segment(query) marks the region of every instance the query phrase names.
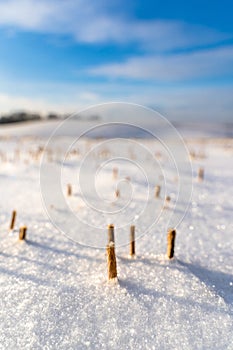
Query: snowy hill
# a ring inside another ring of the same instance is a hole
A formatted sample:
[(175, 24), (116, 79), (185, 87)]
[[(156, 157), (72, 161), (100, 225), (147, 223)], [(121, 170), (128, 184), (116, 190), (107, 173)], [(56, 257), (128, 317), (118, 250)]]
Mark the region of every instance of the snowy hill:
[[(233, 139), (187, 139), (187, 146), (192, 155), (193, 179), (192, 198), (188, 204), (182, 196), (176, 204), (179, 180), (165, 148), (156, 139), (134, 138), (127, 144), (120, 141), (118, 150), (126, 159), (111, 160), (118, 155), (106, 139), (82, 138), (78, 144), (72, 144), (78, 130), (69, 126), (66, 135), (57, 135), (51, 149), (44, 148), (56, 122), (52, 122), (0, 127), (0, 191), (1, 195), (0, 222), (0, 301), (0, 349), (193, 349), (233, 349), (233, 309), (232, 200), (233, 196), (232, 175)], [(107, 226), (114, 219), (115, 228), (118, 281), (108, 283), (105, 247), (107, 242)], [(174, 259), (170, 260), (166, 257), (167, 224), (172, 213), (183, 218), (178, 225)], [(134, 259), (129, 258), (128, 233), (132, 221), (136, 226), (136, 255)], [(63, 197), (58, 197), (52, 175), (62, 170), (59, 181)], [(18, 228), (23, 225), (27, 226), (27, 241), (18, 241)], [(13, 209), (17, 210), (15, 230), (8, 231)], [(151, 152), (155, 155), (159, 165), (154, 172), (150, 159)], [(204, 181), (196, 181), (199, 167), (205, 170)], [(154, 198), (154, 186), (161, 185), (161, 198)], [(67, 198), (66, 189), (67, 183), (72, 183), (72, 195)], [(90, 185), (93, 173), (97, 192), (95, 196)], [(187, 179), (190, 175), (184, 166), (180, 178)], [(112, 175), (112, 167), (117, 167), (119, 172), (115, 180)], [(118, 185), (121, 196), (117, 200), (114, 194)], [(72, 145), (65, 157), (61, 150)], [(167, 194), (172, 198), (167, 204), (163, 201)], [(77, 180), (80, 173), (84, 176), (81, 185)], [(47, 171), (41, 174), (41, 165)], [(45, 187), (48, 193), (42, 193)]]

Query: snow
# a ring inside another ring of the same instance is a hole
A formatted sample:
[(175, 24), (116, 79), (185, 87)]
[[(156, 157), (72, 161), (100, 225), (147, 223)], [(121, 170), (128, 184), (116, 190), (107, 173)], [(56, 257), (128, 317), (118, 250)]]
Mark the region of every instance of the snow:
[[(118, 149), (106, 139), (81, 139), (72, 149), (79, 148), (79, 154), (69, 153), (61, 165), (61, 150), (75, 141), (69, 134), (56, 136), (50, 154), (35, 156), (36, 150), (45, 146), (53, 124), (37, 124), (5, 127), (0, 130), (0, 150), (3, 155), (0, 160), (0, 191), (1, 195), (0, 214), (0, 349), (196, 349), (233, 349), (233, 287), (232, 220), (233, 198), (232, 175), (233, 139), (204, 138), (200, 139), (188, 137), (186, 146), (197, 155), (192, 161), (193, 175), (191, 199), (187, 210), (186, 203), (189, 197), (179, 197), (177, 174), (166, 150), (159, 142), (152, 139), (134, 139), (118, 141)], [(107, 281), (107, 266), (105, 248), (107, 241), (107, 226), (111, 223), (115, 224), (115, 232), (118, 281), (112, 284)], [(166, 231), (171, 216), (174, 212), (183, 218), (177, 226), (175, 259), (166, 259)], [(129, 228), (132, 223), (136, 225), (136, 259), (129, 259)], [(26, 241), (18, 241), (18, 228), (24, 224), (28, 227)], [(8, 232), (13, 209), (17, 210), (16, 225), (14, 232)], [(63, 194), (56, 193), (56, 184), (52, 176), (61, 170), (59, 182)], [(154, 186), (161, 184), (161, 199), (153, 198)], [(205, 170), (204, 181), (197, 181), (198, 169), (202, 166)], [(66, 196), (66, 184), (71, 182), (73, 193), (71, 197)], [(112, 177), (112, 167), (119, 168), (118, 180)], [(164, 197), (169, 194), (172, 202), (164, 209)], [(180, 178), (188, 179), (190, 175), (186, 166)], [(157, 155), (154, 173), (151, 152)], [(115, 199), (114, 190), (119, 187), (121, 196)], [(94, 175), (96, 193), (90, 185)], [(41, 159), (46, 173), (41, 174)], [(81, 168), (82, 182), (77, 181)], [(41, 177), (45, 179), (43, 188)], [(46, 188), (50, 194), (43, 193)]]

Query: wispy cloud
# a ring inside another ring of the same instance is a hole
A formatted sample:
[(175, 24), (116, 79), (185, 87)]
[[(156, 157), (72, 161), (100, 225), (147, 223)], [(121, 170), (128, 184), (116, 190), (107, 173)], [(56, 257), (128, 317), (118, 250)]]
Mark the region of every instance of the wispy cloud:
[[(233, 104), (232, 99), (233, 92), (231, 84), (227, 87), (220, 86), (224, 78), (233, 78), (233, 46), (229, 44), (232, 39), (231, 35), (203, 26), (195, 25), (176, 20), (164, 20), (158, 19), (144, 20), (132, 17), (127, 17), (127, 10), (123, 15), (120, 9), (119, 0), (114, 1), (118, 4), (113, 12), (109, 0), (100, 0), (96, 1), (88, 0), (0, 0), (0, 28), (4, 28), (5, 34), (20, 31), (26, 31), (33, 33), (56, 34), (55, 38), (62, 39), (64, 34), (69, 37), (69, 45), (80, 48), (84, 58), (87, 52), (87, 62), (83, 62), (81, 69), (77, 62), (78, 75), (73, 75), (69, 83), (69, 78), (48, 82), (45, 76), (38, 80), (32, 78), (27, 81), (20, 76), (12, 76), (10, 63), (5, 65), (4, 71), (0, 75), (1, 83), (0, 100), (1, 112), (17, 109), (26, 109), (36, 111), (54, 111), (67, 112), (80, 109), (93, 103), (99, 103), (109, 101), (119, 101), (134, 102), (157, 107), (159, 112), (164, 113), (167, 118), (174, 119), (189, 117), (216, 117), (220, 116), (224, 119), (230, 119), (232, 115)], [(89, 68), (92, 61), (92, 51), (79, 43), (103, 48), (112, 46), (112, 55), (106, 54), (107, 63)], [(120, 59), (122, 50), (117, 50), (124, 47), (134, 48), (131, 54), (127, 48), (127, 58)], [(207, 78), (220, 78), (212, 88), (208, 87)], [(72, 73), (77, 68), (72, 65)], [(135, 80), (139, 80), (139, 84), (135, 84)], [(110, 78), (113, 84), (108, 84)], [(198, 80), (203, 80), (199, 85)], [(56, 71), (56, 61), (54, 65)]]
[[(72, 113), (80, 110), (91, 105), (100, 103), (104, 101), (103, 97), (87, 88), (86, 90), (79, 86), (62, 86), (54, 95), (50, 96), (43, 96), (43, 94), (39, 94), (35, 96), (31, 96), (22, 93), (14, 94), (7, 92), (0, 92), (0, 115), (6, 113), (14, 111), (22, 110), (26, 110), (32, 112), (38, 112), (44, 114), (55, 111), (59, 113)], [(70, 92), (70, 98), (64, 98), (64, 88)], [(55, 88), (55, 83), (52, 87)]]
[(54, 106), (50, 103), (48, 103), (41, 98), (33, 98), (25, 96), (8, 94), (4, 93), (0, 93), (1, 114), (8, 113), (6, 112), (17, 110), (27, 110), (33, 112), (37, 112), (39, 111), (46, 112), (49, 110), (57, 110), (52, 108), (56, 106)]
[(70, 34), (77, 42), (82, 42), (91, 44), (100, 43), (114, 43), (119, 44), (134, 43), (145, 49), (155, 51), (160, 51), (191, 47), (217, 43), (231, 37), (226, 33), (220, 33), (215, 30), (205, 27), (184, 23), (179, 21), (163, 20), (142, 20), (123, 17), (120, 13), (109, 11), (107, 5), (103, 6), (103, 1), (98, 2), (94, 2), (90, 0), (68, 0), (64, 1), (50, 0), (51, 1), (43, 0), (0, 0), (0, 25), (6, 27), (11, 27), (17, 29), (48, 33)]
[[(104, 83), (91, 86), (79, 85), (62, 85), (60, 86), (49, 84), (49, 89), (55, 91), (54, 96), (44, 96), (42, 91), (46, 90), (46, 86), (40, 88), (41, 94), (29, 97), (27, 94), (13, 94), (9, 92), (0, 92), (0, 99), (1, 113), (20, 109), (45, 113), (53, 111), (68, 113), (77, 112), (90, 105), (102, 103), (110, 101), (138, 103), (144, 105), (153, 107), (167, 118), (171, 120), (180, 120), (188, 118), (191, 120), (202, 119), (229, 121), (232, 120), (232, 115), (233, 103), (232, 99), (233, 93), (233, 86), (229, 85), (221, 87), (211, 86), (206, 86), (203, 90), (198, 86), (191, 86), (157, 87), (151, 86), (144, 89), (133, 84), (127, 84), (115, 86), (111, 88), (108, 83)], [(69, 98), (64, 99), (64, 91), (69, 91)], [(106, 100), (106, 91), (108, 91), (108, 97)]]
[(165, 55), (149, 55), (138, 57), (134, 57), (130, 58), (124, 62), (120, 63), (107, 64), (91, 69), (88, 73), (111, 78), (122, 78), (145, 79), (168, 82), (173, 81), (179, 81), (209, 77), (214, 77), (223, 76), (232, 77), (233, 75), (233, 46), (228, 46), (217, 48), (197, 51), (189, 53), (184, 53)]
[(153, 88), (140, 96), (138, 94), (129, 96), (129, 100), (136, 101), (140, 101), (141, 104), (153, 106), (162, 114), (170, 120), (201, 120), (199, 121), (208, 120), (232, 121), (232, 115), (233, 103), (232, 99), (233, 93), (233, 85), (227, 85), (225, 86), (205, 86), (205, 88), (200, 88), (200, 86), (174, 87), (164, 89), (160, 88)]

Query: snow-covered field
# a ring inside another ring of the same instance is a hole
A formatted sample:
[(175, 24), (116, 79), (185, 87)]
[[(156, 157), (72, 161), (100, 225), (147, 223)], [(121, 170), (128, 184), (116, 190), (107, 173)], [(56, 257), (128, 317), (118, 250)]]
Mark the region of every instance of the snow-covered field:
[[(193, 156), (191, 160), (193, 169), (192, 195), (187, 212), (184, 200), (176, 204), (178, 178), (161, 144), (153, 139), (132, 139), (127, 146), (123, 141), (125, 159), (108, 160), (117, 156), (105, 139), (92, 139), (84, 138), (75, 146), (60, 165), (62, 147), (74, 141), (69, 135), (56, 137), (53, 149), (43, 150), (54, 124), (35, 124), (1, 127), (0, 134), (0, 306), (0, 349), (177, 349), (233, 349), (233, 237), (232, 209), (233, 205), (232, 167), (233, 163), (233, 139), (201, 138), (187, 138), (186, 143)], [(118, 282), (108, 282), (106, 258), (104, 247), (107, 241), (107, 225), (113, 221), (115, 225)], [(174, 260), (166, 259), (166, 246), (167, 224), (172, 213), (184, 218), (178, 225)], [(133, 222), (136, 226), (136, 236), (141, 236), (136, 242), (136, 259), (128, 258), (129, 248), (127, 244), (129, 227)], [(52, 173), (62, 168), (60, 184), (66, 206), (57, 202), (48, 202), (56, 199)], [(144, 176), (150, 165), (150, 154), (144, 155), (142, 149), (152, 150), (162, 170), (151, 174), (151, 178)], [(22, 225), (28, 226), (27, 241), (18, 241), (18, 229)], [(94, 180), (99, 197), (92, 196), (92, 188), (88, 191), (91, 174), (97, 170)], [(15, 209), (17, 213), (15, 231), (9, 231), (11, 213)], [(45, 193), (41, 193), (40, 175), (49, 181), (42, 191), (52, 192), (48, 200)], [(152, 194), (157, 184), (161, 184), (161, 198), (155, 198)], [(201, 166), (205, 171), (204, 181), (197, 181), (197, 172)], [(66, 183), (72, 183), (73, 196), (66, 197)], [(86, 160), (87, 165), (82, 169), (83, 183), (78, 184), (78, 174)], [(119, 171), (117, 180), (112, 177), (112, 167), (117, 167)], [(117, 201), (114, 195), (117, 184), (120, 190), (120, 197)], [(171, 201), (164, 207), (164, 195), (170, 195)], [(41, 160), (47, 172), (40, 174)], [(143, 167), (134, 166), (142, 161)], [(65, 231), (66, 236), (60, 232), (59, 228)], [(189, 177), (189, 173), (180, 176)]]

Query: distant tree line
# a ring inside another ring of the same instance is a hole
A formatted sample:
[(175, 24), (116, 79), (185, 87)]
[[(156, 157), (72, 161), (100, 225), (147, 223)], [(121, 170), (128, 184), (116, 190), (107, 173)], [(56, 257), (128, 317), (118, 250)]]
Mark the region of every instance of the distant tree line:
[(0, 116), (0, 124), (13, 123), (21, 122), (26, 121), (35, 121), (47, 119), (51, 120), (54, 119), (62, 118), (65, 116), (61, 116), (55, 113), (51, 113), (44, 117), (37, 113), (32, 113), (23, 111), (21, 112), (15, 112), (7, 114)]
[(42, 117), (38, 114), (22, 112), (17, 112), (9, 114), (5, 115), (2, 115), (0, 118), (0, 123), (4, 124), (5, 123), (12, 123), (24, 121), (35, 120), (40, 120), (41, 118)]
[[(15, 112), (3, 115), (0, 115), (0, 124), (15, 123), (29, 121), (48, 120), (65, 119), (69, 117), (71, 115), (67, 114), (63, 114), (63, 115), (55, 113), (50, 113), (45, 116), (42, 117), (41, 115), (37, 113), (32, 113), (23, 111), (21, 112)], [(87, 120), (92, 121), (100, 119), (99, 116), (95, 115), (91, 115), (84, 117), (80, 116), (82, 115), (77, 115), (75, 119), (78, 120)]]

